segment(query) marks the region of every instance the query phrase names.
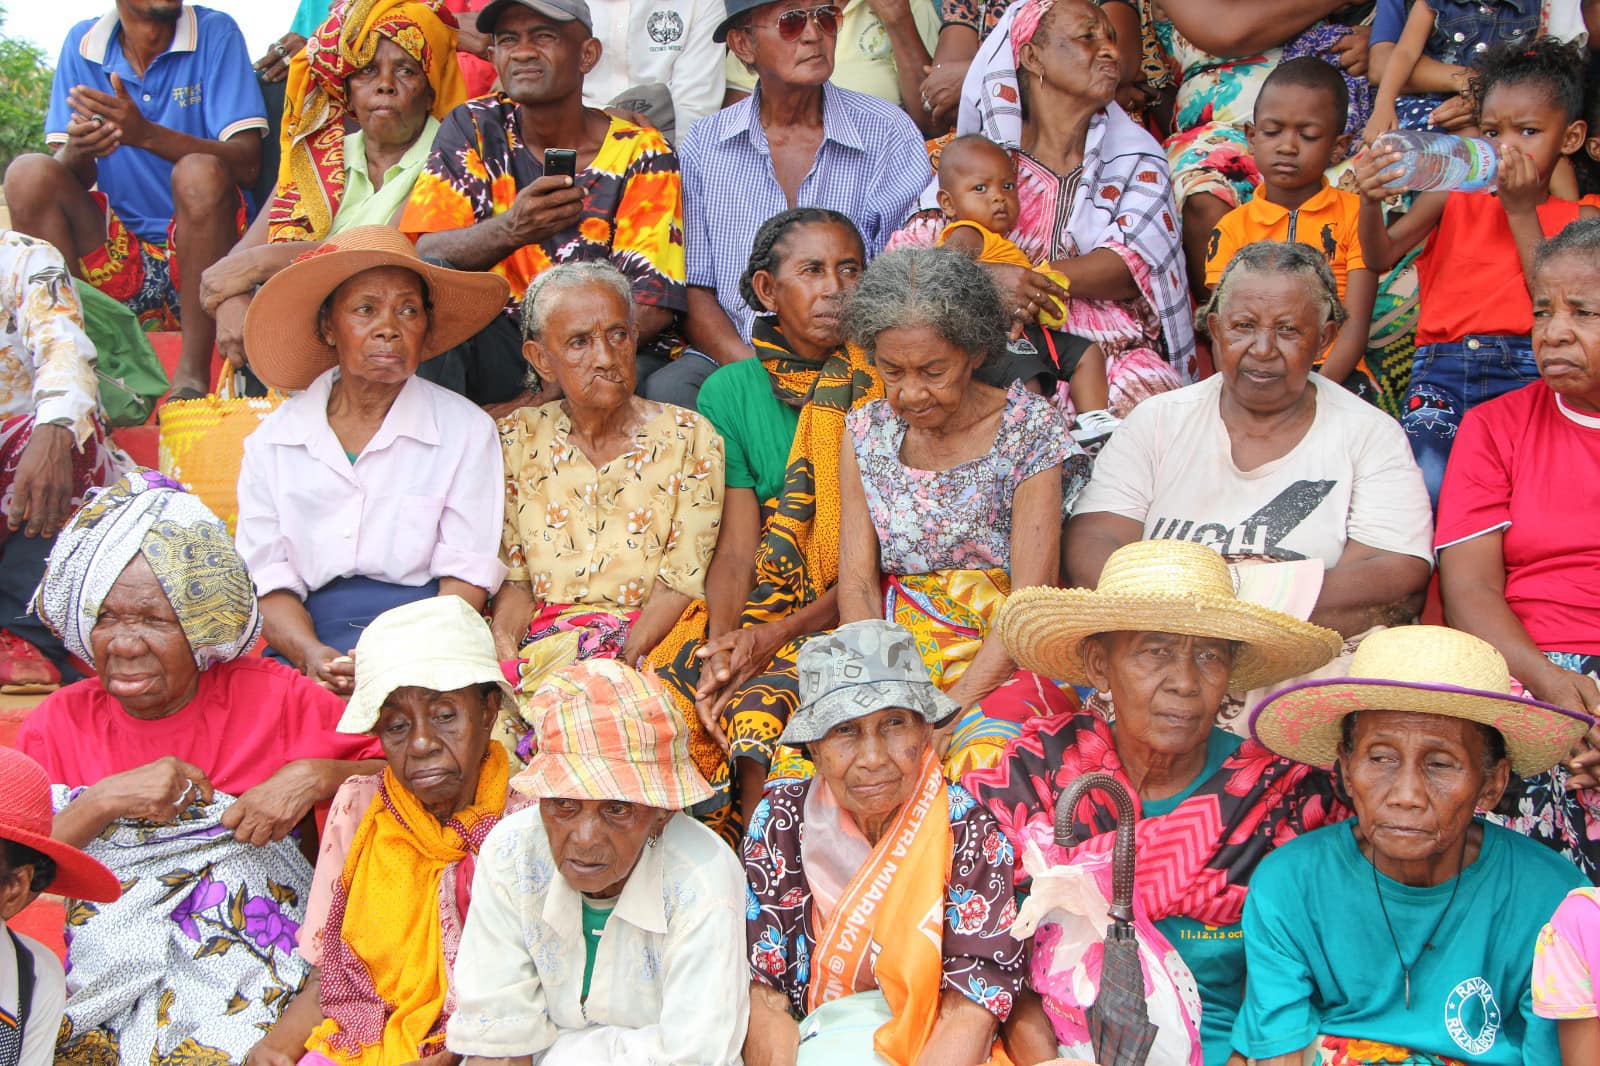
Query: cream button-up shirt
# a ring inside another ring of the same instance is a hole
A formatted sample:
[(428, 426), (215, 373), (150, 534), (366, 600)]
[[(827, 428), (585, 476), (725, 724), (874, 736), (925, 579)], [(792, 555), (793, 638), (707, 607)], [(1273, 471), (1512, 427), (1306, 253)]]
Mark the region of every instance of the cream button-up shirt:
[(456, 1054), (496, 1058), (531, 1056), (535, 1066), (739, 1066), (748, 1021), (750, 976), (745, 945), (745, 882), (739, 859), (714, 833), (680, 812), (672, 818), (655, 845), (645, 848), (617, 901), (598, 944), (587, 1002), (580, 999), (586, 958), (580, 896), (559, 874), (536, 806), (508, 816), (492, 831), (480, 852), (470, 908), (454, 970), (455, 1011), (448, 1025), (447, 1045)]

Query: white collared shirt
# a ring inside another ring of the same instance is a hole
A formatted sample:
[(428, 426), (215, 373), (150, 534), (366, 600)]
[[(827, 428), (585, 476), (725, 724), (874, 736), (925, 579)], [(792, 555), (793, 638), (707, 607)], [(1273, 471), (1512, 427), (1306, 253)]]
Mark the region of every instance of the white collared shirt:
[[(34, 985), (21, 1047), (19, 1066), (50, 1066), (54, 1058), (56, 1039), (66, 1003), (65, 973), (62, 964), (50, 950), (31, 938), (17, 933), (17, 938), (33, 958)], [(14, 943), (4, 923), (0, 921), (0, 1026), (14, 1026), (20, 1013), (17, 958)]]
[(600, 60), (584, 78), (585, 104), (602, 108), (629, 88), (648, 83), (664, 83), (670, 90), (674, 104), (676, 137), (682, 138), (694, 122), (721, 107), (724, 91), (724, 46), (712, 41), (713, 30), (726, 15), (724, 0), (592, 0), (590, 7), (594, 21), (593, 35), (604, 43)]
[(537, 805), (506, 817), (491, 833), (481, 851), (454, 975), (455, 1011), (448, 1026), (448, 1049), (462, 1055), (512, 1058), (531, 1054), (534, 1066), (739, 1066), (748, 1020), (749, 973), (744, 929), (745, 883), (739, 859), (714, 833), (680, 812), (669, 821), (656, 846), (645, 847), (608, 920), (598, 946), (587, 1001), (580, 1000), (586, 959), (580, 896), (558, 873)]
[(353, 463), (327, 421), (328, 399), (338, 370), (330, 369), (268, 417), (245, 442), (238, 489), (239, 511), (236, 541), (260, 595), (287, 589), (302, 597), (339, 577), (362, 576), (413, 588), (449, 576), (495, 592), (506, 574), (498, 556), (504, 508), (503, 464), (494, 423), (476, 404), (415, 376), (399, 392), (377, 433)]

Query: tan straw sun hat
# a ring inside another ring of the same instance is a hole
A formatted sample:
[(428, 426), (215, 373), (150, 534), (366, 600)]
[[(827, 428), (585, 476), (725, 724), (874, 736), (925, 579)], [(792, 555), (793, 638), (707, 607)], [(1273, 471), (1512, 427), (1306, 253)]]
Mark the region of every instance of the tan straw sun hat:
[(429, 329), (421, 358), (430, 359), (469, 339), (489, 324), (505, 305), (511, 292), (505, 279), (492, 273), (453, 270), (427, 263), (420, 258), (410, 240), (391, 226), (374, 225), (351, 228), (303, 255), (268, 280), (254, 296), (245, 320), (245, 344), (251, 368), (266, 385), (283, 390), (302, 390), (336, 363), (336, 353), (318, 334), (318, 311), (329, 296), (346, 280), (366, 270), (382, 267), (402, 267), (423, 277), (431, 305)]
[(1085, 637), (1120, 631), (1159, 632), (1224, 639), (1238, 643), (1229, 688), (1242, 692), (1301, 675), (1328, 663), (1341, 650), (1341, 637), (1334, 631), (1236, 597), (1234, 575), (1219, 553), (1210, 547), (1178, 540), (1145, 540), (1122, 546), (1108, 557), (1096, 589), (1027, 588), (1011, 594), (998, 616), (998, 627), (1006, 648), (1020, 668), (1077, 685), (1088, 684), (1080, 648)]
[(1344, 717), (1360, 710), (1388, 710), (1432, 714), (1474, 721), (1498, 730), (1503, 735), (1514, 772), (1524, 777), (1548, 770), (1566, 756), (1590, 726), (1588, 718), (1555, 706), (1513, 695), (1507, 662), (1492, 645), (1468, 633), (1443, 627), (1419, 625), (1386, 629), (1364, 639), (1351, 658), (1349, 677), (1305, 682), (1276, 693), (1256, 709), (1251, 720), (1252, 735), (1270, 750), (1301, 763), (1328, 768), (1336, 761)]

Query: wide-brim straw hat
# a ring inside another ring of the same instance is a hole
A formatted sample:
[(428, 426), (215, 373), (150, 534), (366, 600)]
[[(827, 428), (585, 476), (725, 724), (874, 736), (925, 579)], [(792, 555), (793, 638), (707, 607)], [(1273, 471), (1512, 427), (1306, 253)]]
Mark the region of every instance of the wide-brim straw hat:
[(1329, 769), (1336, 762), (1344, 717), (1361, 710), (1392, 710), (1459, 718), (1492, 727), (1503, 735), (1513, 771), (1523, 777), (1546, 771), (1566, 757), (1591, 724), (1591, 719), (1559, 707), (1514, 695), (1506, 661), (1492, 645), (1468, 633), (1443, 627), (1416, 625), (1383, 630), (1364, 639), (1351, 658), (1349, 677), (1306, 682), (1277, 692), (1257, 708), (1251, 718), (1251, 734), (1268, 749), (1301, 763)]
[(1338, 632), (1236, 597), (1233, 573), (1215, 549), (1185, 541), (1148, 539), (1118, 548), (1107, 560), (1096, 589), (1027, 588), (1013, 593), (1000, 611), (997, 624), (1005, 645), (1018, 667), (1077, 685), (1089, 684), (1080, 648), (1085, 638), (1108, 631), (1160, 632), (1230, 640), (1237, 645), (1228, 686), (1241, 693), (1305, 674), (1329, 662), (1342, 650)]
[(659, 680), (611, 659), (590, 659), (568, 666), (543, 683), (531, 696), (526, 714), (537, 740), (536, 752), (510, 785), (528, 797), (628, 802), (665, 810), (680, 811), (710, 798), (715, 793), (696, 768), (688, 750), (688, 728)]
[(466, 341), (487, 326), (504, 307), (511, 292), (505, 279), (493, 273), (460, 271), (423, 262), (409, 239), (392, 227), (377, 225), (351, 228), (300, 257), (269, 279), (254, 296), (245, 319), (245, 343), (250, 365), (259, 378), (270, 387), (291, 391), (305, 388), (337, 362), (336, 353), (318, 334), (318, 311), (328, 297), (343, 282), (364, 271), (381, 267), (399, 267), (413, 271), (425, 281), (430, 299), (429, 328), (421, 358), (430, 359)]
[(52, 838), (53, 813), (50, 782), (45, 770), (33, 759), (13, 749), (0, 747), (0, 837), (32, 849), (52, 859), (56, 865), (56, 874), (47, 891), (72, 899), (111, 903), (119, 898), (122, 890), (119, 879), (104, 865), (84, 852)]
[(481, 684), (496, 683), (509, 703), (516, 697), (499, 664), (490, 628), (484, 618), (459, 596), (443, 595), (423, 599), (382, 612), (365, 628), (355, 648), (356, 674), (354, 690), (336, 729), (341, 733), (368, 734), (377, 722), (382, 705), (396, 689), (410, 685), (443, 693)]

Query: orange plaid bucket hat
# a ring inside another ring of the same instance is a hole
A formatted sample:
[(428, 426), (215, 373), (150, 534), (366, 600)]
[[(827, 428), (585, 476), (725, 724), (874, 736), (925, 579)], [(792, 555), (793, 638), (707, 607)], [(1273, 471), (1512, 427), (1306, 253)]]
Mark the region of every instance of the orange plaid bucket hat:
[(534, 692), (526, 712), (537, 738), (537, 749), (526, 768), (511, 781), (512, 787), (533, 799), (562, 798), (589, 800), (617, 800), (668, 810), (682, 810), (711, 797), (714, 792), (695, 767), (688, 750), (687, 727), (658, 680), (611, 659), (593, 659), (574, 664), (557, 673)]

